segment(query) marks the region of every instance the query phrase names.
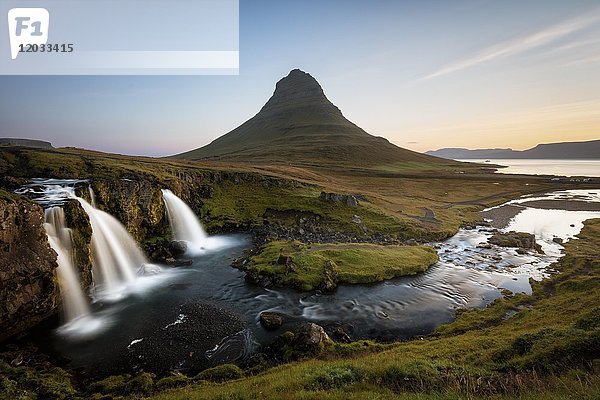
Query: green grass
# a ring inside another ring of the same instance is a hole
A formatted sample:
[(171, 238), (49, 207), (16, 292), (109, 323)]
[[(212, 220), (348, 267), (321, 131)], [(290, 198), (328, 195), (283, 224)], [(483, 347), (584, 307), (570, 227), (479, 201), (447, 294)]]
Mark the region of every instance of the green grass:
[(352, 221), (354, 215), (358, 215), (367, 230), (366, 234), (382, 232), (402, 238), (417, 236), (415, 231), (419, 229), (416, 225), (401, 221), (375, 208), (367, 202), (360, 202), (358, 207), (350, 207), (344, 204), (324, 201), (319, 198), (322, 188), (312, 185), (295, 183), (288, 181), (260, 179), (247, 181), (224, 181), (214, 187), (213, 197), (205, 200), (201, 215), (209, 228), (230, 225), (253, 226), (262, 225), (268, 211), (280, 212), (273, 222), (294, 226), (298, 225), (298, 217), (319, 218), (319, 227), (327, 227), (340, 231), (353, 233), (360, 237), (363, 233), (358, 225)]
[(566, 255), (554, 266), (561, 272), (545, 281), (533, 283), (532, 296), (518, 295), (504, 297), (483, 310), (473, 310), (460, 313), (455, 322), (439, 328), (434, 335), (424, 339), (394, 344), (379, 352), (360, 355), (336, 355), (335, 351), (325, 354), (319, 359), (281, 365), (256, 376), (217, 385), (191, 386), (155, 395), (152, 399), (163, 400), (186, 399), (363, 399), (386, 399), (390, 398), (423, 399), (491, 398), (496, 399), (596, 399), (600, 397), (600, 380), (598, 374), (600, 350), (600, 298), (596, 295), (600, 290), (600, 219), (588, 220), (578, 239), (566, 244)]
[(20, 198), (19, 197), (19, 196), (9, 192), (3, 191), (5, 190), (0, 189), (0, 200), (3, 200), (11, 203)]
[[(426, 246), (400, 246), (392, 245), (386, 246), (370, 244), (317, 244), (309, 245), (294, 241), (273, 241), (262, 247), (260, 253), (252, 257), (244, 269), (261, 274), (273, 274), (278, 276), (279, 282), (283, 285), (290, 286), (303, 290), (313, 290), (322, 286), (327, 273), (336, 275), (338, 283), (357, 284), (371, 283), (402, 276), (411, 275), (427, 270), (431, 265), (438, 261), (437, 253), (433, 248)], [(294, 265), (294, 271), (290, 272), (288, 267), (277, 262), (281, 255), (291, 257)]]
[[(165, 235), (162, 203), (160, 189), (168, 187), (190, 205), (210, 231), (217, 231), (262, 227), (265, 222), (282, 223), (291, 228), (298, 225), (292, 214), (304, 213), (320, 218), (318, 226), (362, 238), (374, 235), (387, 235), (393, 239), (417, 238), (426, 241), (442, 240), (452, 235), (464, 224), (472, 224), (481, 220), (480, 210), (527, 193), (584, 186), (563, 182), (557, 184), (538, 177), (505, 176), (478, 172), (456, 175), (454, 167), (441, 163), (433, 171), (430, 164), (412, 161), (381, 170), (357, 167), (353, 168), (281, 165), (254, 165), (124, 156), (70, 148), (48, 150), (9, 147), (0, 149), (0, 174), (24, 178), (39, 177), (91, 179), (100, 207), (121, 219), (139, 241), (150, 239), (147, 234)], [(362, 200), (357, 208), (319, 200), (320, 191), (359, 195)], [(148, 203), (137, 201), (141, 194), (137, 188), (153, 190)], [(284, 213), (268, 222), (268, 210)], [(204, 186), (210, 188), (211, 197), (198, 196)], [(428, 209), (435, 214), (434, 220), (422, 220)], [(359, 216), (366, 230), (351, 220), (355, 214)], [(142, 214), (146, 210), (152, 211), (146, 222)], [(128, 205), (122, 206), (124, 197)], [(145, 225), (141, 230), (140, 221)]]

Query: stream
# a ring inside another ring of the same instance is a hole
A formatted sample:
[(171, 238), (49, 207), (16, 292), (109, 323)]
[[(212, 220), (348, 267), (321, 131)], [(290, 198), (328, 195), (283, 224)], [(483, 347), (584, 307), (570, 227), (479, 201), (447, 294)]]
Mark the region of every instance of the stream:
[[(600, 202), (600, 190), (572, 190), (521, 198), (498, 207), (518, 206), (517, 212), (501, 230), (534, 233), (545, 254), (532, 253), (520, 254), (513, 248), (503, 248), (486, 244), (494, 229), (487, 226), (463, 229), (446, 241), (431, 244), (439, 253), (440, 261), (424, 273), (369, 285), (341, 285), (333, 294), (305, 293), (285, 288), (267, 289), (246, 283), (243, 272), (231, 267), (231, 263), (252, 245), (250, 236), (241, 234), (218, 236), (219, 241), (227, 246), (193, 256), (193, 265), (175, 268), (163, 266), (160, 274), (141, 278), (136, 288), (120, 298), (97, 300), (91, 304), (94, 328), (84, 335), (71, 335), (54, 326), (39, 334), (41, 346), (48, 346), (69, 360), (76, 367), (82, 367), (95, 374), (111, 374), (149, 368), (159, 371), (178, 369), (184, 372), (240, 359), (252, 353), (298, 323), (307, 320), (321, 325), (329, 332), (340, 326), (354, 339), (374, 339), (382, 341), (404, 340), (429, 334), (439, 325), (451, 322), (459, 308), (482, 308), (501, 296), (502, 289), (531, 294), (529, 279), (541, 280), (554, 272), (548, 267), (561, 256), (562, 246), (556, 238), (567, 241), (580, 231), (586, 218), (600, 218), (600, 211), (588, 211), (585, 205), (576, 210), (552, 208), (542, 201), (565, 201), (591, 204)], [(33, 198), (45, 207), (59, 205), (66, 200), (63, 188), (88, 184), (83, 181), (37, 180), (18, 191)], [(284, 315), (284, 326), (273, 332), (268, 332), (258, 323), (261, 311), (276, 311)], [(219, 335), (225, 327), (231, 328), (231, 315), (237, 323), (234, 334)], [(536, 208), (536, 204), (544, 204), (544, 208)]]

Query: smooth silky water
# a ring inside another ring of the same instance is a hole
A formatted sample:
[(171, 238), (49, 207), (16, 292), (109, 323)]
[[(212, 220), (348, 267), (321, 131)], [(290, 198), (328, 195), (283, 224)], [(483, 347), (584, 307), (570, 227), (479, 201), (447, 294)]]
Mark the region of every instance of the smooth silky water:
[[(458, 308), (484, 307), (500, 296), (503, 289), (530, 294), (529, 278), (542, 279), (550, 273), (547, 267), (559, 257), (562, 246), (552, 240), (555, 236), (567, 240), (578, 233), (585, 218), (600, 217), (600, 212), (546, 210), (525, 206), (503, 230), (517, 230), (534, 233), (547, 254), (517, 254), (516, 249), (482, 246), (493, 233), (489, 226), (462, 230), (446, 241), (432, 244), (438, 251), (441, 260), (424, 273), (370, 285), (342, 285), (333, 294), (303, 293), (284, 288), (266, 289), (245, 282), (244, 273), (230, 266), (232, 261), (251, 245), (251, 237), (244, 235), (229, 235), (219, 237), (229, 246), (192, 256), (193, 265), (180, 268), (163, 268), (158, 281), (115, 302), (96, 301), (92, 306), (94, 315), (111, 319), (112, 324), (96, 336), (75, 340), (59, 335), (54, 335), (53, 347), (76, 365), (106, 374), (136, 370), (146, 357), (148, 342), (158, 336), (165, 339), (156, 350), (167, 349), (172, 353), (178, 351), (170, 330), (177, 330), (177, 335), (185, 335), (186, 329), (193, 333), (195, 324), (211, 324), (211, 320), (199, 320), (181, 311), (182, 307), (197, 304), (211, 304), (231, 311), (241, 316), (247, 327), (232, 335), (201, 341), (194, 351), (202, 353), (206, 366), (233, 361), (250, 353), (300, 321), (312, 321), (327, 328), (341, 326), (355, 339), (371, 338), (386, 341), (406, 339), (428, 334), (441, 324), (451, 322)], [(600, 190), (556, 192), (536, 199), (556, 198), (590, 202), (600, 202)], [(268, 332), (259, 325), (260, 311), (280, 311), (285, 317), (285, 326), (274, 332)], [(181, 349), (181, 362), (159, 368), (185, 368), (188, 350)], [(513, 202), (525, 204), (534, 197), (527, 197)]]
[(73, 324), (75, 320), (84, 318), (90, 314), (89, 300), (84, 293), (81, 287), (80, 280), (74, 265), (72, 253), (72, 243), (71, 230), (65, 226), (65, 221), (64, 210), (60, 207), (51, 207), (45, 210), (45, 220), (44, 227), (47, 233), (49, 244), (56, 253), (58, 266), (56, 270), (61, 294), (62, 307), (64, 322), (67, 325)]

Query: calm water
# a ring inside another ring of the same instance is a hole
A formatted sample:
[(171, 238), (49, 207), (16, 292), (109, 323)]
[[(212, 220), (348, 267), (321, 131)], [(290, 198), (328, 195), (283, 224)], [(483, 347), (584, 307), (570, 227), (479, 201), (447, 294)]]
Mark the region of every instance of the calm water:
[[(507, 168), (503, 168), (497, 171), (498, 173), (515, 174), (552, 175), (569, 176), (579, 176), (600, 177), (600, 160), (553, 160), (549, 159), (545, 160), (541, 159), (489, 159), (490, 163), (500, 165), (507, 166)], [(489, 160), (481, 159), (468, 159), (458, 161), (485, 163)]]

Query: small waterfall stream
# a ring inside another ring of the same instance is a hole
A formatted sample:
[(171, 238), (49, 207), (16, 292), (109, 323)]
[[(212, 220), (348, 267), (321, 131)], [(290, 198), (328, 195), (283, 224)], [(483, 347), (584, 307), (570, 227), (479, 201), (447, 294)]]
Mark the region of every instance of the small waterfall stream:
[(165, 189), (162, 191), (167, 213), (168, 220), (174, 236), (174, 240), (187, 242), (192, 251), (200, 251), (206, 248), (208, 240), (208, 236), (194, 213), (187, 204), (169, 190)]
[(113, 295), (134, 282), (138, 275), (160, 272), (160, 268), (149, 263), (139, 246), (119, 221), (108, 213), (95, 208), (85, 200), (79, 197), (75, 197), (89, 217), (92, 228), (93, 269), (94, 283), (96, 294), (104, 294)]
[(44, 227), (47, 233), (50, 245), (57, 254), (57, 261), (58, 265), (57, 272), (63, 307), (63, 312), (65, 323), (71, 322), (90, 313), (89, 302), (82, 289), (80, 284), (80, 280), (76, 271), (73, 260), (71, 230), (65, 226), (65, 221), (64, 210), (60, 207), (52, 207), (45, 210), (45, 220)]

